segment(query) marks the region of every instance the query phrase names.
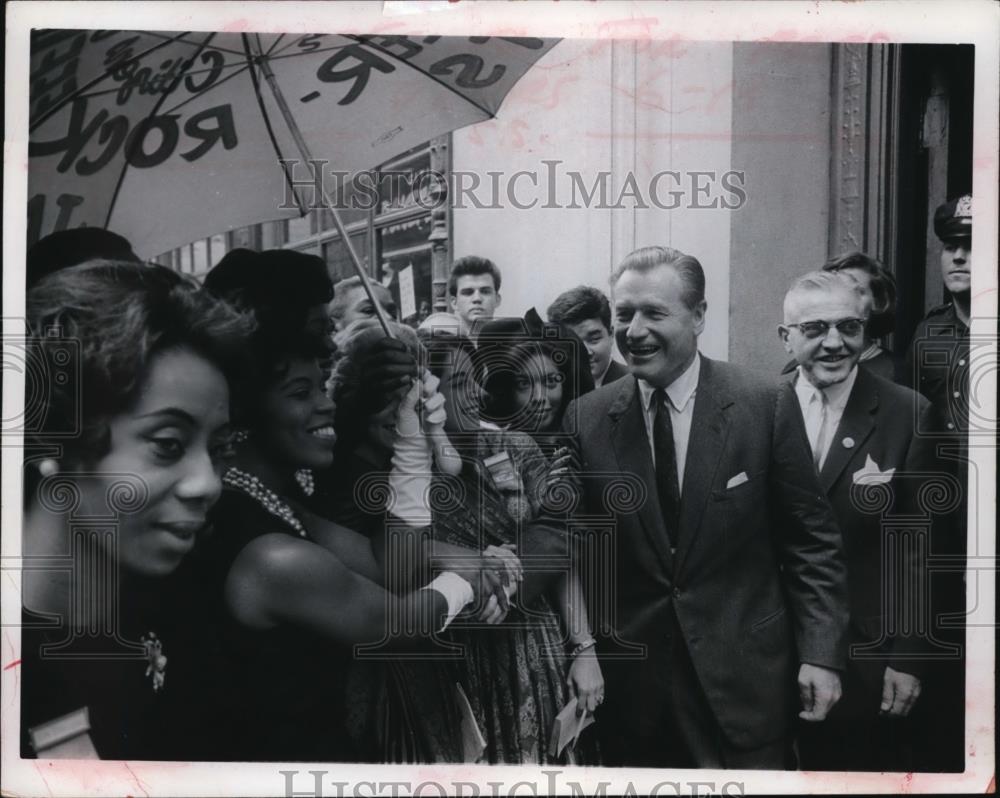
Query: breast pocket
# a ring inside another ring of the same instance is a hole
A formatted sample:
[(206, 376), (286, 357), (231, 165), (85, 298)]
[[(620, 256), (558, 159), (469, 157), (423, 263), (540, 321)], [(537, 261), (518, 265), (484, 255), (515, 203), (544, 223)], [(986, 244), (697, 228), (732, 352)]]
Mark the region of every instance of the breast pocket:
[(713, 491), (712, 496), (713, 500), (721, 502), (739, 502), (747, 497), (751, 496), (760, 486), (760, 482), (764, 477), (766, 472), (760, 471), (753, 474), (748, 474), (747, 479), (729, 487), (726, 486), (730, 480), (739, 477), (732, 477), (723, 485)]

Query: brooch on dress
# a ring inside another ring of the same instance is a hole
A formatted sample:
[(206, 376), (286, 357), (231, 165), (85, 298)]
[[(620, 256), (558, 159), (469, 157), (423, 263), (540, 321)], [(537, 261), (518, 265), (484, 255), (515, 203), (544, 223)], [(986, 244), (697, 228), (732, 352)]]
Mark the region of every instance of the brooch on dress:
[(144, 675), (151, 678), (153, 691), (158, 692), (163, 688), (165, 681), (165, 672), (167, 664), (167, 658), (162, 652), (162, 643), (154, 632), (150, 632), (140, 638), (145, 650), (145, 655), (148, 665)]

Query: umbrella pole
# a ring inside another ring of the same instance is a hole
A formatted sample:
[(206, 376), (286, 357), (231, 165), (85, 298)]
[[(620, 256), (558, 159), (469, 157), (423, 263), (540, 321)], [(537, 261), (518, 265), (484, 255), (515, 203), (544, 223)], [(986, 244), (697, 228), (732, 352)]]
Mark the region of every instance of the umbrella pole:
[[(352, 264), (366, 293), (371, 301), (378, 319), (386, 335), (391, 338), (395, 338), (384, 310), (376, 298), (369, 278), (355, 250), (339, 214), (325, 190), (321, 174), (316, 180), (316, 186), (326, 210), (330, 212), (336, 229), (346, 247)], [(310, 150), (284, 97), (266, 58), (258, 50), (255, 54), (255, 59), (261, 70), (293, 138), (300, 155), (306, 162), (312, 164), (313, 160)]]

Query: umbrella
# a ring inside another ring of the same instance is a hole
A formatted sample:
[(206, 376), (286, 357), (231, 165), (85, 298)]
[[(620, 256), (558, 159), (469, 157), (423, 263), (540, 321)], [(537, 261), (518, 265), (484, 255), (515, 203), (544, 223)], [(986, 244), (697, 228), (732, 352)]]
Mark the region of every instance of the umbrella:
[(111, 228), (127, 237), (139, 255), (151, 256), (200, 238), (251, 223), (305, 215), (311, 208), (326, 207), (369, 294), (368, 280), (330, 198), (331, 181), (373, 167), (437, 135), (493, 117), (513, 85), (558, 40), (533, 38), (123, 31), (40, 30), (32, 33), (29, 105), (29, 243), (55, 230), (85, 225)]

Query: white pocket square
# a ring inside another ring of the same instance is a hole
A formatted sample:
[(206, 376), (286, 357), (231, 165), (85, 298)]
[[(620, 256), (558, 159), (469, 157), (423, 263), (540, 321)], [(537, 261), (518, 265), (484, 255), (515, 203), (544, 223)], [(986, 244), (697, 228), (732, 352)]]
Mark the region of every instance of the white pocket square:
[(880, 470), (878, 464), (872, 459), (870, 455), (866, 455), (866, 461), (864, 467), (854, 472), (853, 477), (853, 483), (864, 485), (884, 484), (889, 482), (893, 477), (895, 472), (895, 468), (891, 468), (884, 471)]
[(748, 477), (745, 471), (744, 471), (729, 479), (726, 485), (726, 489), (728, 490), (738, 486), (748, 481)]

